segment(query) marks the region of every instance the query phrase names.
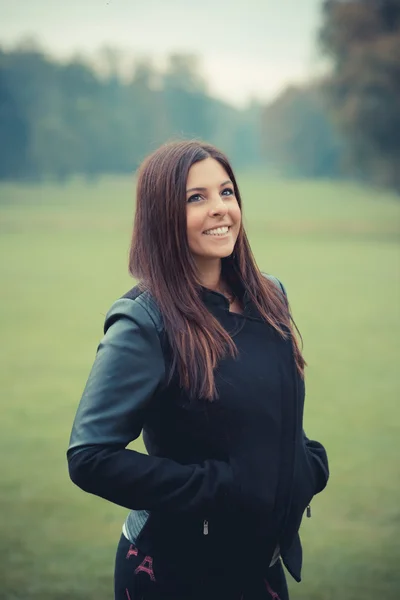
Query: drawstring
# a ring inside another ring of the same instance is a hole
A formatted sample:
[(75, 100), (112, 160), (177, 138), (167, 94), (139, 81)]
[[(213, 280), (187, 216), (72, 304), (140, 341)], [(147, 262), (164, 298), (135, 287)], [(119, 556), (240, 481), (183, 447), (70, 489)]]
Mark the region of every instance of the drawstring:
[[(265, 585), (268, 592), (273, 600), (280, 600), (280, 598), (278, 594), (273, 590), (272, 589), (268, 581), (266, 580), (264, 580)], [(241, 597), (241, 599), (239, 600), (245, 600), (244, 594), (242, 592)]]
[(264, 582), (266, 586), (266, 588), (270, 595), (274, 600), (280, 600), (279, 595), (274, 591), (272, 589), (269, 584), (267, 580), (264, 580)]

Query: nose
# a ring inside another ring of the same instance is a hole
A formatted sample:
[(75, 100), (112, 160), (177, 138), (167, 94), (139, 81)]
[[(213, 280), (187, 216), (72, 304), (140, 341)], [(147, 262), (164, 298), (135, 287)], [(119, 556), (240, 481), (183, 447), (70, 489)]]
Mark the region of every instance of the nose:
[(228, 211), (228, 207), (219, 194), (213, 198), (211, 205), (210, 212), (211, 217), (212, 216), (222, 216), (226, 215)]

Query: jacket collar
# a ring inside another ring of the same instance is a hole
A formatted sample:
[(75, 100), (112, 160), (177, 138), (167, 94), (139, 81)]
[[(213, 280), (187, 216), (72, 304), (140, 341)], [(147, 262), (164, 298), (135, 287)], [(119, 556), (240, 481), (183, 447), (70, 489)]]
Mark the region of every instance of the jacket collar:
[[(208, 308), (212, 309), (212, 307), (229, 310), (229, 302), (226, 296), (221, 293), (202, 286), (200, 289), (200, 294), (203, 301)], [(242, 304), (243, 308), (243, 316), (249, 316), (259, 318), (261, 318), (256, 308), (250, 298), (247, 291), (243, 289), (241, 285), (234, 286), (235, 297), (238, 297)]]

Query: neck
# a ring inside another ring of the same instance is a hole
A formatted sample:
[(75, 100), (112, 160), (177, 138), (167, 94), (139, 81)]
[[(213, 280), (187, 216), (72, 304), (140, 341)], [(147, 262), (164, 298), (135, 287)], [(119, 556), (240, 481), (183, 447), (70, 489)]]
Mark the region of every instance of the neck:
[(198, 274), (200, 283), (202, 286), (212, 290), (218, 290), (220, 286), (221, 278), (221, 262), (220, 258), (215, 260), (203, 261), (196, 261), (197, 263)]

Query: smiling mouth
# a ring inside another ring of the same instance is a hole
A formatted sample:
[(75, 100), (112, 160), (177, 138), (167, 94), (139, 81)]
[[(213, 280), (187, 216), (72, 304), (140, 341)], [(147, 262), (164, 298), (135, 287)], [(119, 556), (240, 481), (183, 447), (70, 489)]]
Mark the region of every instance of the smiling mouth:
[(229, 231), (230, 230), (230, 226), (222, 226), (224, 227), (219, 227), (207, 230), (203, 232), (204, 235), (221, 236), (222, 236), (226, 235)]

